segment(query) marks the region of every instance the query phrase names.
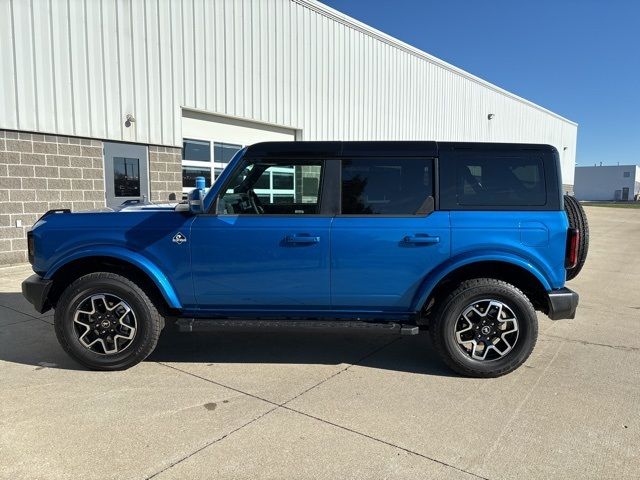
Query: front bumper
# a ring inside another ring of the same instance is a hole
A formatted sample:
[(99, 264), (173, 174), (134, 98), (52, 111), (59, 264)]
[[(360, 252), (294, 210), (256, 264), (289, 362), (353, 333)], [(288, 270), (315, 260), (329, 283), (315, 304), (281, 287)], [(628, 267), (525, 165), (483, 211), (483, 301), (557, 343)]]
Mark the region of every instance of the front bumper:
[(44, 279), (37, 274), (32, 275), (22, 282), (22, 294), (34, 307), (39, 313), (43, 313), (49, 310), (51, 306), (48, 301), (48, 294), (54, 281)]
[(561, 288), (563, 289), (554, 290), (548, 293), (548, 311), (547, 315), (553, 320), (566, 319), (574, 319), (579, 300), (579, 295), (575, 292), (567, 288)]

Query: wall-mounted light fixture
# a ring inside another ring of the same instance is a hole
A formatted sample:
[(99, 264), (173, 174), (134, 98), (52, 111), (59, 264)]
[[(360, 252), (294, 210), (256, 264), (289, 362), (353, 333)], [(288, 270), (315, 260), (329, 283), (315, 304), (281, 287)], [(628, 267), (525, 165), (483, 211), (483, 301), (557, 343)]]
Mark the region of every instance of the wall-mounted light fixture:
[(495, 116), (495, 114), (491, 113), (489, 113), (487, 117), (489, 119), (487, 120), (492, 120)]
[(132, 114), (128, 113), (125, 118), (125, 127), (130, 127), (133, 122), (134, 124), (136, 120)]

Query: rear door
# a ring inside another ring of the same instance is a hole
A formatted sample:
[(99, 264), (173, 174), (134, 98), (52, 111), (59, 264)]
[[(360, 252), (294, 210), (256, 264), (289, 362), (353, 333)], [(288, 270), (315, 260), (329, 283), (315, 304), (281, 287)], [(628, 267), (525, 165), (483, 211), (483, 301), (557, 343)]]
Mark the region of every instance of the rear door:
[(449, 257), (450, 243), (449, 212), (434, 211), (434, 158), (384, 157), (343, 159), (341, 170), (341, 214), (334, 219), (331, 231), (331, 299), (333, 308), (338, 310), (379, 311), (405, 312), (410, 310), (415, 296), (422, 282), (429, 272)]

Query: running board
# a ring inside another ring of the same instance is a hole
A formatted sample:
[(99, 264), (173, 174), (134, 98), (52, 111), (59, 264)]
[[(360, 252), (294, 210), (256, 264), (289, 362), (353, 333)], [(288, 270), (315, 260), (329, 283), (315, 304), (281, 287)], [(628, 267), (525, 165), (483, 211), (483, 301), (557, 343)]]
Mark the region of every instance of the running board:
[(417, 335), (419, 332), (419, 327), (415, 325), (389, 322), (344, 321), (302, 320), (279, 320), (267, 319), (255, 320), (233, 319), (203, 319), (181, 318), (176, 320), (176, 325), (180, 332), (206, 331), (218, 328), (241, 328), (252, 329), (271, 328), (328, 329), (373, 330), (379, 330), (404, 335)]

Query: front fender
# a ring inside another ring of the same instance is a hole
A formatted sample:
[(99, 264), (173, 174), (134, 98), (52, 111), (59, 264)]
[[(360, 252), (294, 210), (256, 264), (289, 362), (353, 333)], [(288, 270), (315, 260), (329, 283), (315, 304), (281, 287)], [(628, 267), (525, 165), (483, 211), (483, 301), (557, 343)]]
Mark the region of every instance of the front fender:
[(183, 308), (172, 284), (166, 276), (152, 261), (140, 254), (122, 247), (107, 245), (92, 245), (92, 246), (77, 250), (59, 259), (49, 268), (44, 276), (45, 279), (51, 279), (59, 269), (70, 262), (83, 258), (92, 257), (109, 257), (130, 263), (145, 272), (158, 288), (171, 308), (179, 309)]
[(491, 261), (496, 262), (508, 263), (522, 268), (535, 276), (545, 290), (548, 291), (552, 290), (551, 284), (543, 269), (529, 260), (511, 252), (486, 251), (482, 252), (465, 253), (452, 258), (431, 272), (423, 282), (414, 299), (412, 306), (414, 311), (420, 311), (435, 287), (448, 275), (452, 272), (460, 268), (474, 263)]

